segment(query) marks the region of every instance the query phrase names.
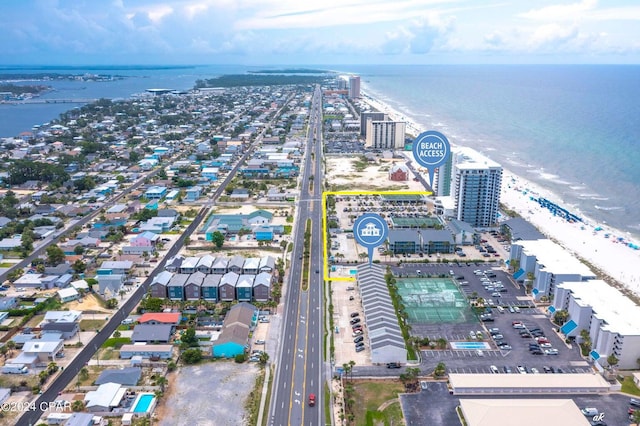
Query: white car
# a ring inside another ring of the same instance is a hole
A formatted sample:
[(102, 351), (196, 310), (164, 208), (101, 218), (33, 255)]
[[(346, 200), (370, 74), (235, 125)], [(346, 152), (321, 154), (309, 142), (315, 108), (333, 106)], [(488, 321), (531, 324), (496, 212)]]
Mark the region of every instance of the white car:
[(426, 381), (420, 381), (420, 386), (422, 390), (427, 390), (428, 388), (428, 382)]
[(539, 374), (539, 370), (537, 368), (533, 367), (532, 366), (531, 371), (534, 374)]
[(545, 349), (544, 351), (546, 355), (558, 355), (559, 352), (558, 349), (554, 348), (548, 348), (550, 349)]
[(263, 345), (265, 344), (265, 340), (259, 339), (260, 340), (256, 340), (255, 343), (257, 345)]

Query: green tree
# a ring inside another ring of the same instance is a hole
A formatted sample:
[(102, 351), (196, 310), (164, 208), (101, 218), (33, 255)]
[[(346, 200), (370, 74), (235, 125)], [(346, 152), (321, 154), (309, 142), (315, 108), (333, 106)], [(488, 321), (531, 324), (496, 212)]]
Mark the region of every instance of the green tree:
[(86, 265), (82, 260), (78, 259), (71, 265), (71, 267), (76, 274), (80, 274), (84, 273), (86, 269)]
[(244, 363), (246, 360), (246, 355), (243, 353), (239, 354), (238, 354), (234, 357), (234, 361), (237, 363)]
[(613, 367), (617, 365), (619, 361), (619, 360), (614, 354), (610, 354), (607, 358), (607, 362), (609, 366)]
[(199, 348), (193, 348), (191, 349), (185, 350), (182, 354), (183, 361), (187, 364), (195, 364), (199, 362), (202, 358), (202, 354)]
[(438, 363), (435, 369), (433, 374), (436, 378), (444, 376), (446, 373), (446, 367), (444, 363), (443, 362), (439, 362), (441, 363)]
[(56, 245), (51, 245), (46, 248), (47, 259), (46, 263), (51, 266), (55, 266), (63, 262), (66, 256), (61, 248)]
[(224, 235), (220, 232), (219, 231), (215, 231), (212, 235), (212, 240), (215, 245), (217, 248), (221, 248), (223, 246), (225, 239)]
[(158, 312), (162, 311), (164, 303), (163, 299), (151, 297), (148, 297), (142, 301), (141, 306), (145, 312)]
[(554, 313), (554, 315), (553, 319), (554, 323), (560, 326), (564, 325), (568, 319), (569, 315), (568, 311), (564, 310), (559, 310)]
[(181, 344), (182, 345), (180, 346), (185, 345), (185, 347), (197, 347), (199, 346), (197, 337), (196, 336), (195, 328), (193, 327), (188, 327), (182, 334), (180, 338)]
[(114, 309), (118, 307), (118, 301), (116, 298), (112, 298), (106, 301), (106, 307), (109, 309)]
[(84, 410), (85, 406), (85, 404), (83, 400), (74, 400), (71, 406), (72, 411), (76, 412), (80, 412)]

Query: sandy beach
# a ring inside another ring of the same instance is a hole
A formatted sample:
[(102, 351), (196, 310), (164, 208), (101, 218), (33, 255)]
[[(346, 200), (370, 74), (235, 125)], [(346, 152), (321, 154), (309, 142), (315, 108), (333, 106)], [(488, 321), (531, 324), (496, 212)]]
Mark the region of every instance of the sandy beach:
[[(629, 243), (638, 245), (638, 241), (633, 241), (623, 232), (583, 216), (583, 222), (571, 223), (554, 215), (547, 209), (540, 206), (533, 198), (543, 197), (560, 205), (559, 197), (538, 185), (503, 168), (503, 176), (501, 198), (502, 203), (538, 228), (546, 236), (561, 245), (575, 256), (585, 260), (618, 283), (640, 296), (640, 272), (637, 267), (640, 262), (640, 251), (630, 247)], [(381, 102), (365, 92), (361, 100), (373, 108), (386, 113), (394, 120), (402, 120), (407, 122), (407, 133), (418, 135), (427, 129), (409, 119), (402, 113)]]

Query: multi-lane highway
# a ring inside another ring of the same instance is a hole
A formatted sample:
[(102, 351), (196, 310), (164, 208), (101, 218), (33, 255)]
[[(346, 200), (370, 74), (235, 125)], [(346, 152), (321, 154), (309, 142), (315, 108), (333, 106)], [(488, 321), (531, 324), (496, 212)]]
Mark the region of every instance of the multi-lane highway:
[[(314, 93), (311, 109), (307, 145), (295, 229), (294, 247), (286, 294), (283, 328), (280, 342), (279, 355), (276, 359), (276, 374), (268, 424), (277, 426), (300, 425), (324, 425), (323, 381), (323, 314), (322, 293), (323, 289), (322, 274), (321, 198), (323, 177), (322, 172), (322, 100), (321, 91), (318, 86)], [(302, 288), (302, 279), (304, 260), (304, 240), (305, 226), (309, 219), (311, 224), (309, 258), (309, 283), (307, 291)], [(315, 407), (308, 406), (310, 393), (315, 395)], [(310, 191), (310, 182), (313, 186)]]

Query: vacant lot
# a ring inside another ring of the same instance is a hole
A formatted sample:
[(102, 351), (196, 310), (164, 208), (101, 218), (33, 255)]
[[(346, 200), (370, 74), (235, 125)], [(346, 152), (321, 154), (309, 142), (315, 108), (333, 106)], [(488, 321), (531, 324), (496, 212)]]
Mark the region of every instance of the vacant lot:
[(223, 361), (205, 363), (197, 366), (182, 367), (173, 374), (168, 376), (169, 385), (156, 414), (160, 420), (160, 426), (173, 426), (190, 425), (205, 426), (209, 425), (234, 426), (246, 424), (244, 406), (247, 396), (252, 389), (259, 371), (257, 365), (239, 364)]

